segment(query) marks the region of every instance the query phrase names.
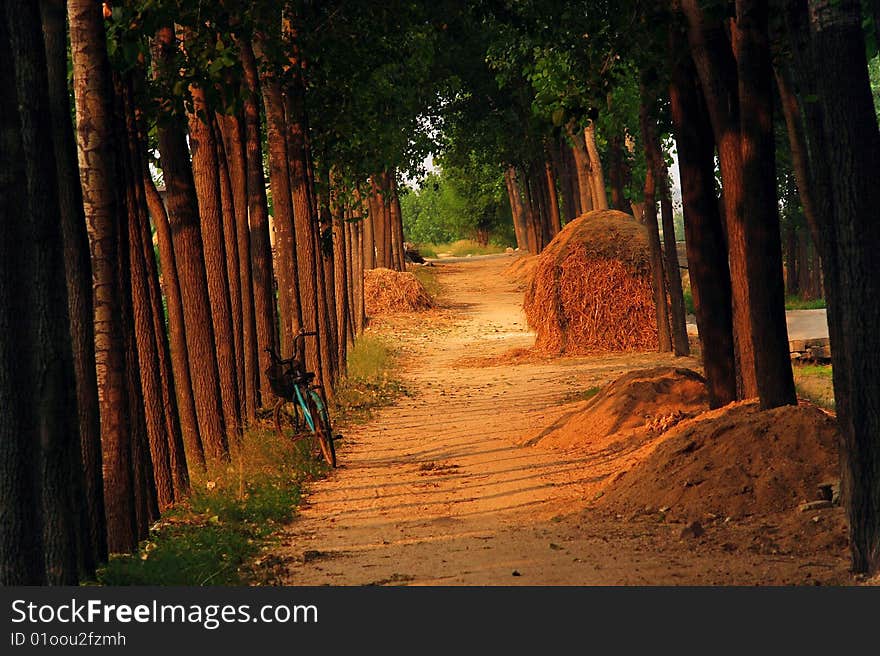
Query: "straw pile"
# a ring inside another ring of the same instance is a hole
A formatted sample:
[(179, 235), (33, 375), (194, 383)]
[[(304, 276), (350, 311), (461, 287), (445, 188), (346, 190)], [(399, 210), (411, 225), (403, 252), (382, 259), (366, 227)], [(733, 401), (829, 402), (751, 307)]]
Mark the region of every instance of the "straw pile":
[(424, 287), (411, 272), (399, 272), (384, 268), (377, 268), (364, 272), (364, 284), (365, 306), (366, 313), (371, 316), (393, 313), (421, 311), (433, 307), (433, 301)]
[(530, 328), (537, 333), (535, 348), (545, 352), (577, 354), (616, 351), (655, 350), (658, 345), (655, 311), (651, 282), (647, 229), (629, 215), (615, 210), (594, 210), (568, 223), (540, 255), (524, 299), (524, 309)]

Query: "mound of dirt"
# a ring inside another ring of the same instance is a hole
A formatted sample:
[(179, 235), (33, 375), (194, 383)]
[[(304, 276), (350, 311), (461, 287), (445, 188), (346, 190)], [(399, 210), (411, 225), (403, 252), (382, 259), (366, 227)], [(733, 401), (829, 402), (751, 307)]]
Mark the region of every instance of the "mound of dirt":
[(629, 450), (655, 439), (678, 423), (705, 411), (709, 407), (704, 377), (691, 369), (671, 367), (658, 367), (628, 373), (606, 386), (590, 399), (580, 403), (528, 443), (569, 450), (582, 449), (594, 452), (609, 448), (616, 444), (626, 444)]
[(530, 255), (525, 255), (516, 258), (503, 272), (504, 276), (516, 284), (518, 289), (522, 290), (526, 290), (530, 284), (538, 263), (538, 256)]
[(587, 353), (609, 351), (653, 350), (657, 348), (658, 340), (650, 272), (647, 229), (630, 215), (614, 210), (593, 210), (568, 223), (540, 254), (524, 300), (524, 308), (529, 325), (536, 333), (536, 348), (546, 352)]
[(365, 271), (364, 280), (365, 310), (369, 316), (385, 314), (420, 311), (430, 309), (434, 305), (430, 296), (420, 281), (411, 272), (399, 272), (384, 268), (378, 268)]
[(716, 517), (736, 519), (751, 515), (764, 515), (793, 510), (801, 503), (817, 499), (818, 485), (838, 478), (838, 432), (833, 419), (810, 403), (761, 411), (755, 401), (747, 401), (729, 405), (683, 422), (666, 433), (650, 455), (608, 485), (598, 504), (615, 512), (668, 508), (667, 514), (688, 521)]

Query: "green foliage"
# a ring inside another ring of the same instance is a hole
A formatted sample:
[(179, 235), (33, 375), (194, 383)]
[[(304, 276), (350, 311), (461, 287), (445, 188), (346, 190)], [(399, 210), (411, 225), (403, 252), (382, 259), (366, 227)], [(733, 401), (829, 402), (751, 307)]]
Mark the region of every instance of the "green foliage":
[(480, 162), (474, 154), (461, 168), (447, 162), (439, 172), (429, 174), (422, 182), (418, 189), (407, 188), (401, 197), (401, 208), (405, 237), (408, 241), (421, 244), (439, 244), (468, 239), (480, 242), (485, 246), (490, 240), (505, 246), (516, 243), (512, 231), (512, 220), (502, 173), (498, 166)]

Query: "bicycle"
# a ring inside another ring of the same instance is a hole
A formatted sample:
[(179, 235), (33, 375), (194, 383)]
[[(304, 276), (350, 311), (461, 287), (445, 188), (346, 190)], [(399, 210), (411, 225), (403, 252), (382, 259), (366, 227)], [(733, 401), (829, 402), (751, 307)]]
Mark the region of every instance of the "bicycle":
[[(270, 355), (272, 362), (266, 373), (270, 386), (277, 399), (273, 409), (273, 417), (278, 438), (283, 438), (282, 417), (286, 403), (294, 403), (292, 416), (294, 427), (294, 442), (310, 434), (300, 432), (300, 415), (318, 444), (325, 461), (332, 467), (336, 468), (336, 458), (334, 440), (323, 386), (314, 384), (316, 373), (307, 371), (302, 362), (294, 357), (283, 359), (270, 346), (264, 350)], [(318, 337), (316, 332), (300, 331), (294, 338), (293, 345), (294, 353), (301, 353), (300, 343), (307, 336)]]

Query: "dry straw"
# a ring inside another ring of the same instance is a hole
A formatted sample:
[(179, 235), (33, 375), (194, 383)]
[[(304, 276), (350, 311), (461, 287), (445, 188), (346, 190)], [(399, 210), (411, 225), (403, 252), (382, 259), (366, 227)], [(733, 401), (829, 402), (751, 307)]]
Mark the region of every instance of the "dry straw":
[(656, 321), (651, 282), (647, 235), (647, 229), (629, 215), (615, 210), (597, 210), (585, 214), (566, 225), (540, 255), (525, 296), (524, 307), (529, 326), (537, 333), (536, 349), (546, 352), (575, 354), (608, 351), (654, 350), (658, 346)]
[(364, 278), (365, 310), (367, 314), (371, 316), (395, 313), (420, 311), (433, 308), (433, 301), (424, 287), (411, 272), (399, 272), (384, 268), (377, 268), (365, 271)]

